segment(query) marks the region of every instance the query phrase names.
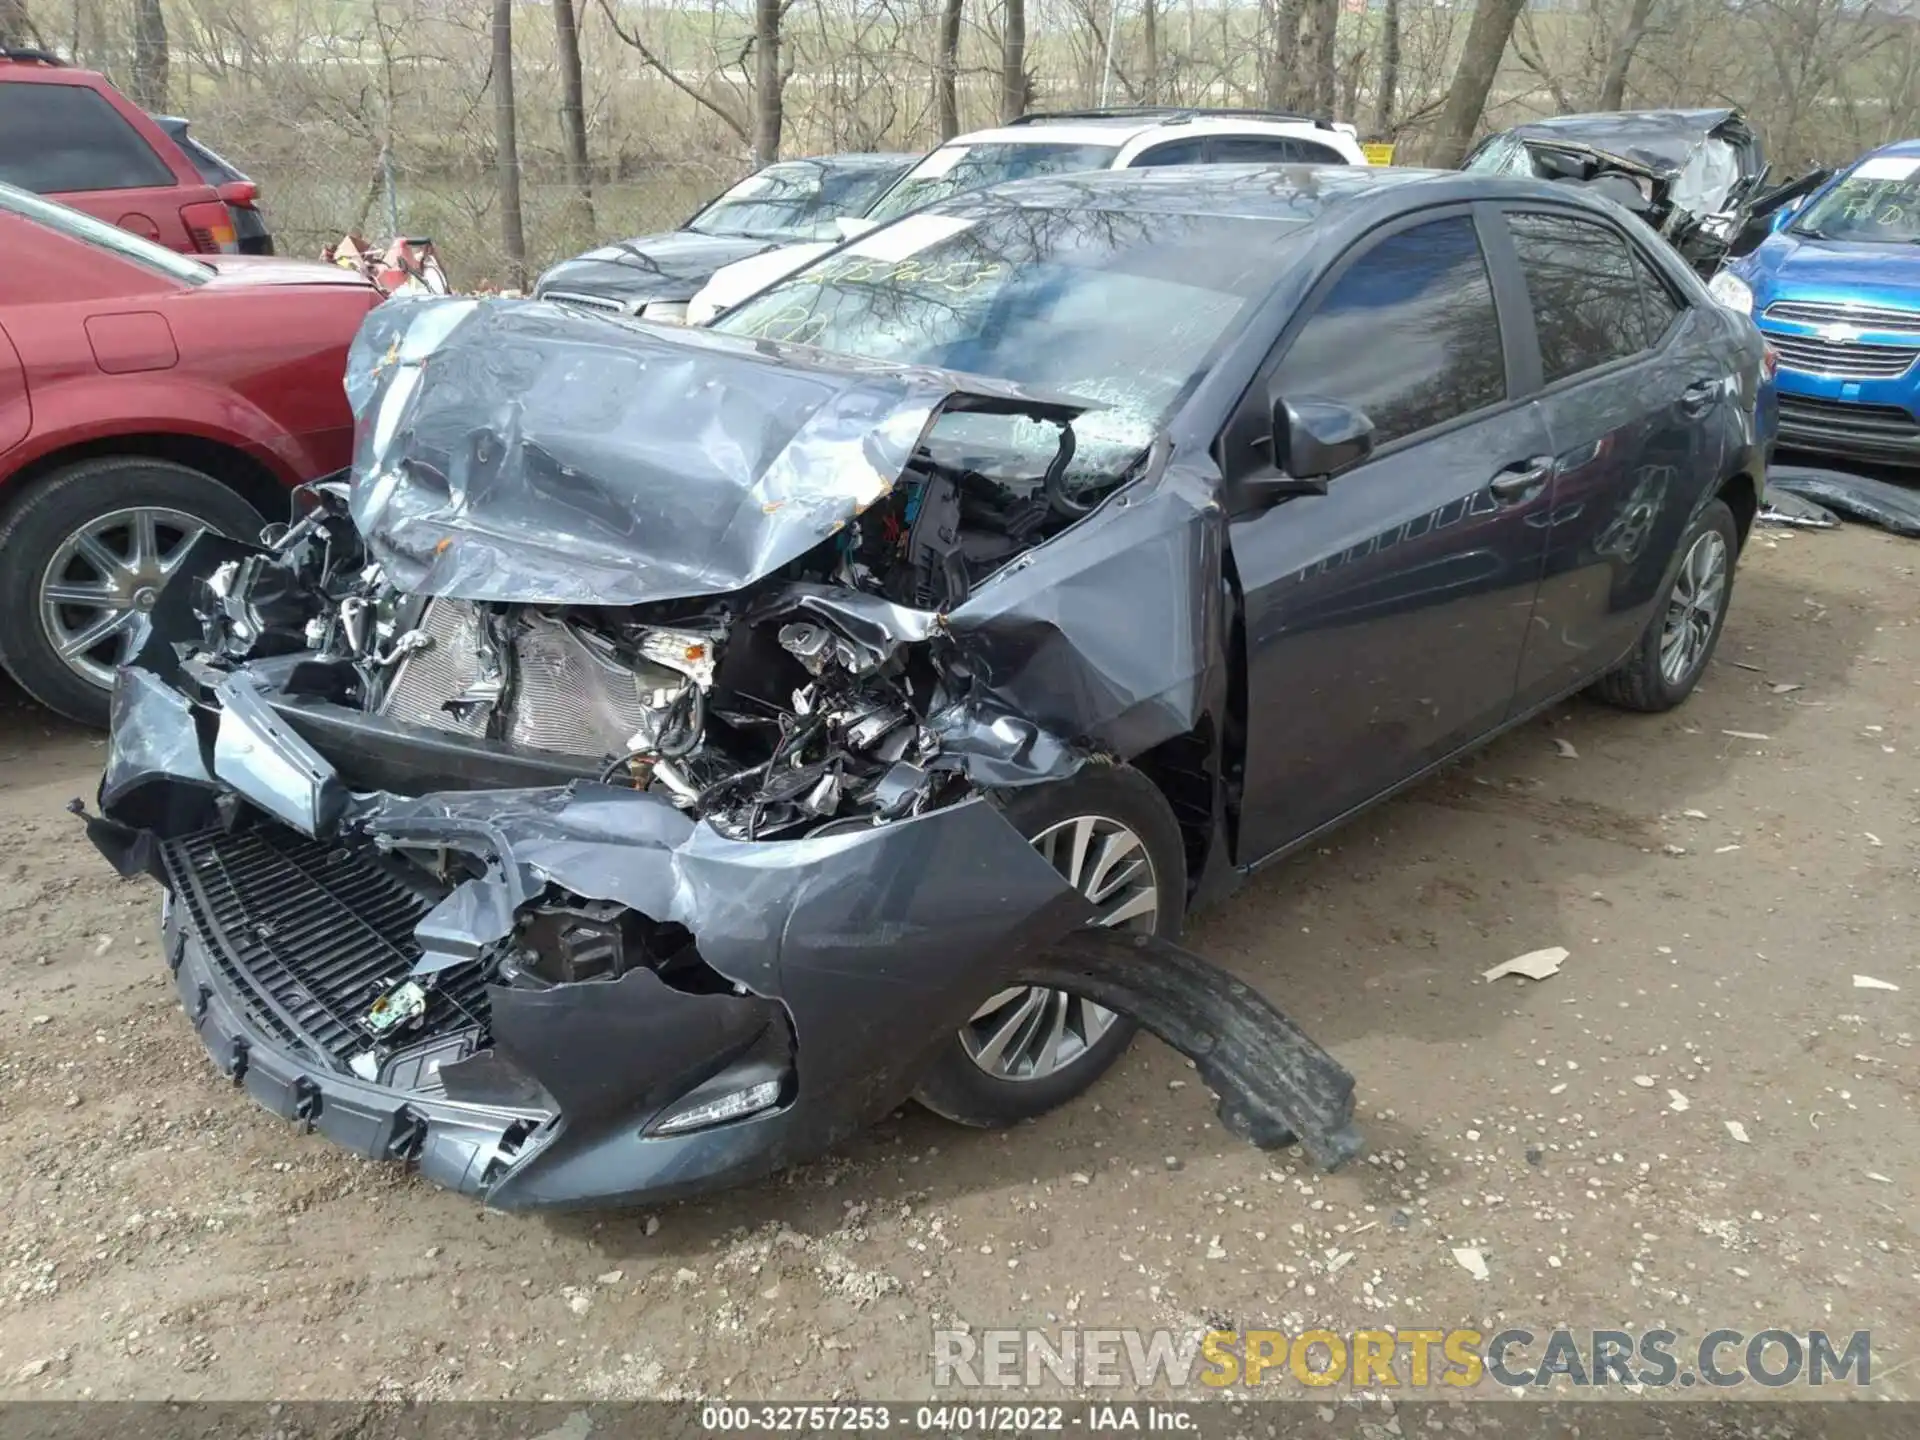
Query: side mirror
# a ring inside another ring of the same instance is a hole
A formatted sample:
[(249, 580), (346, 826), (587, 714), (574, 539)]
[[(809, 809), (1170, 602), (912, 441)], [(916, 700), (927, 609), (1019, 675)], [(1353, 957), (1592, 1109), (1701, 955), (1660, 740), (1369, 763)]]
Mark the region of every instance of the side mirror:
[(1365, 461), (1372, 454), (1374, 425), (1363, 412), (1338, 402), (1309, 397), (1274, 399), (1271, 414), (1274, 474), (1250, 477), (1244, 485), (1249, 498), (1263, 504), (1298, 495), (1325, 495), (1329, 480)]
[(834, 221), (841, 242), (857, 239), (878, 228), (878, 223), (862, 217), (841, 216)]

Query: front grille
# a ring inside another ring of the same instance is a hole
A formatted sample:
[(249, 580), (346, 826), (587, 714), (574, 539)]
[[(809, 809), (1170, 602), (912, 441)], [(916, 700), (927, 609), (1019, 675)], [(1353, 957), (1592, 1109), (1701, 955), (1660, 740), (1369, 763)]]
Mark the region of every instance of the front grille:
[(1920, 420), (1900, 406), (1860, 404), (1782, 393), (1778, 399), (1782, 428), (1852, 439), (1912, 443), (1920, 442)]
[(541, 293), (537, 298), (544, 300), (562, 303), (619, 314), (628, 314), (628, 305), (606, 297), (580, 292), (548, 290)]
[[(421, 953), (412, 931), (431, 904), (364, 851), (320, 843), (275, 823), (238, 831), (211, 830), (166, 843), (162, 851), (171, 889), (186, 907), (186, 917), (254, 1023), (283, 1043), (344, 1069), (349, 1058), (368, 1048), (373, 1038), (361, 1020), (375, 1000), (405, 980)], [(414, 1035), (477, 1030), (476, 1047), (487, 1041), (490, 1015), (482, 966), (465, 965), (440, 973)]]
[(1835, 342), (1818, 337), (1789, 335), (1770, 330), (1764, 334), (1778, 355), (1781, 367), (1796, 372), (1836, 378), (1887, 379), (1903, 375), (1920, 355), (1920, 347)]
[(1764, 318), (1820, 325), (1838, 323), (1849, 324), (1863, 330), (1920, 333), (1920, 310), (1807, 301), (1776, 301), (1765, 309)]

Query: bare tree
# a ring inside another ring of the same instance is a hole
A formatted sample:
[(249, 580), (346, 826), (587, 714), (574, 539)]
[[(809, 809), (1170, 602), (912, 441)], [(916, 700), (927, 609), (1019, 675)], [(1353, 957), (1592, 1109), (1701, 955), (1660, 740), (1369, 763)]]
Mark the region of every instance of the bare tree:
[(783, 0), (754, 0), (753, 48), (755, 64), (752, 116), (753, 122), (752, 145), (754, 166), (759, 169), (779, 159), (783, 125), (783, 93), (786, 74), (781, 65), (781, 26), (784, 10)]
[(509, 287), (524, 290), (527, 278), (526, 255), (522, 210), (513, 63), (512, 0), (493, 0), (491, 29), (493, 67), (495, 154), (502, 246), (507, 262)]
[(1335, 64), (1339, 0), (1307, 0), (1301, 45), (1307, 71), (1303, 78), (1296, 69), (1295, 105), (1311, 114), (1323, 115), (1332, 113), (1338, 88)]
[(1456, 168), (1465, 157), (1481, 119), (1492, 84), (1525, 0), (1477, 0), (1469, 29), (1436, 130), (1428, 148), (1428, 163), (1439, 168)]
[(13, 45), (23, 47), (36, 47), (42, 44), (42, 39), (28, 11), (27, 0), (0, 0), (0, 45)]
[(1295, 105), (1298, 88), (1298, 75), (1296, 61), (1305, 4), (1305, 0), (1263, 0), (1268, 6), (1267, 63), (1263, 86), (1263, 102), (1271, 108), (1286, 109)]
[(1160, 97), (1160, 64), (1157, 7), (1156, 0), (1142, 0), (1142, 35), (1144, 52), (1143, 67), (1143, 81), (1140, 97), (1147, 104), (1156, 104)]
[(1612, 111), (1623, 108), (1628, 75), (1634, 55), (1648, 28), (1655, 0), (1632, 0), (1626, 24), (1613, 43), (1597, 98), (1597, 109)]
[(611, 0), (601, 0), (602, 10), (611, 28), (620, 40), (638, 52), (646, 65), (674, 88), (694, 101), (725, 124), (741, 142), (751, 143), (748, 126), (733, 109), (721, 103), (704, 88), (691, 84), (636, 32), (624, 25)]
[(134, 52), (131, 89), (136, 102), (149, 111), (167, 109), (169, 82), (169, 48), (166, 21), (160, 0), (136, 0), (134, 20)]
[(1000, 116), (1003, 122), (1014, 120), (1027, 111), (1028, 93), (1026, 66), (1027, 48), (1027, 25), (1026, 0), (1004, 0), (1000, 87)]
[(957, 88), (960, 44), (965, 0), (942, 0), (935, 63), (935, 106), (938, 137), (943, 141), (954, 137), (959, 131)]
[(593, 205), (586, 128), (583, 77), (575, 0), (551, 0), (556, 26), (556, 52), (559, 65), (562, 96), (560, 118), (569, 182), (585, 225), (591, 230), (593, 222)]
[(1382, 139), (1391, 140), (1394, 134), (1396, 119), (1396, 105), (1401, 57), (1401, 0), (1385, 0), (1381, 16), (1380, 45), (1380, 64), (1376, 90), (1374, 129)]

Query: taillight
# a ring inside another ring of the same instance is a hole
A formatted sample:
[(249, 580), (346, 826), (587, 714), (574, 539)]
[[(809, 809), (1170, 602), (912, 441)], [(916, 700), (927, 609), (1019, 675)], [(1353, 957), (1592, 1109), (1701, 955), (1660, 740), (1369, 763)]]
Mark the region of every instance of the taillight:
[(204, 201), (183, 206), (179, 212), (197, 251), (203, 253), (236, 253), (237, 239), (226, 204), (220, 201)]

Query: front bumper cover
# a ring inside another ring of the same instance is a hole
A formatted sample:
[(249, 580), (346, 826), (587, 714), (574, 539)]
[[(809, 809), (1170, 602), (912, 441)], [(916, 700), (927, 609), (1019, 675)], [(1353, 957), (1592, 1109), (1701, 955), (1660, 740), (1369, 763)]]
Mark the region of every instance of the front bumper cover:
[[(1193, 1058), (1219, 1093), (1227, 1127), (1265, 1146), (1300, 1137), (1323, 1164), (1338, 1164), (1360, 1148), (1350, 1122), (1352, 1077), (1259, 997), (1178, 948), (1146, 941), (1161, 965), (1143, 964), (1138, 942), (1075, 937), (1091, 910), (984, 798), (893, 824), (798, 841), (732, 842), (651, 795), (592, 783), (409, 796), (347, 790), (332, 762), (274, 707), (269, 668), (243, 666), (195, 699), (138, 667), (122, 671), (94, 841), (123, 873), (151, 873), (172, 889), (165, 942), (182, 1002), (218, 1068), (266, 1107), (370, 1158), (410, 1160), (434, 1181), (505, 1209), (603, 1206), (659, 1200), (730, 1185), (819, 1154), (907, 1098), (924, 1063), (987, 993), (1077, 964), (1084, 983)], [(415, 1088), (366, 1080), (302, 1027), (316, 998), (298, 977), (266, 982), (258, 941), (181, 894), (197, 888), (180, 866), (183, 840), (253, 827), (318, 838), (338, 854), (427, 844), (470, 854), (484, 869), (427, 907), (412, 931), (413, 976), (471, 966), (510, 933), (517, 909), (551, 887), (683, 926), (732, 993), (695, 993), (671, 987), (651, 971), (539, 990), (491, 984), (491, 1046), (443, 1065), (436, 1086)], [(774, 1038), (791, 1051), (793, 1080), (777, 1108), (682, 1135), (647, 1134), (649, 1122)], [(320, 743), (352, 748), (353, 725), (340, 723)], [(405, 746), (404, 727), (382, 726), (382, 745)]]

